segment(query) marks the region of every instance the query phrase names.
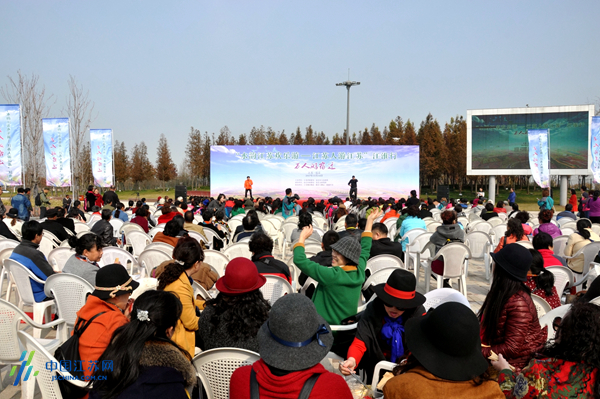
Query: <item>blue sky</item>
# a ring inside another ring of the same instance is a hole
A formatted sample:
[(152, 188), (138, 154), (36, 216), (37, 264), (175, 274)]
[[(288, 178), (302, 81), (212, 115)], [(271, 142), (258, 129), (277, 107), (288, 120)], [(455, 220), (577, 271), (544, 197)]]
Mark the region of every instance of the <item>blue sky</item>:
[(350, 67), (350, 79), (362, 82), (351, 90), (351, 131), (377, 124), (382, 130), (397, 114), (418, 124), (430, 113), (442, 124), (470, 109), (595, 103), (600, 95), (598, 32), (599, 1), (464, 2), (460, 1), (399, 2), (317, 1), (292, 2), (264, 1), (15, 1), (2, 1), (0, 83), (3, 87), (18, 70), (38, 74), (48, 93), (54, 93), (56, 102), (49, 117), (62, 117), (69, 75), (74, 75), (94, 99), (98, 115), (93, 128), (113, 128), (117, 140), (126, 142), (128, 149), (144, 139), (154, 162), (159, 134), (166, 134), (176, 163), (181, 164), (190, 126), (212, 133), (227, 125), (235, 136), (262, 125), (288, 133), (309, 126), (330, 136), (344, 131), (346, 116), (346, 89), (334, 85), (346, 79)]

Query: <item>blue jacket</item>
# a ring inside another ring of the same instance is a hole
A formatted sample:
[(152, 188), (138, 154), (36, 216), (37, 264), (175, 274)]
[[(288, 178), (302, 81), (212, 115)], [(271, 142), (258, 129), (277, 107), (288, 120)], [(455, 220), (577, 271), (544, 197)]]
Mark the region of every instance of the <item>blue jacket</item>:
[(513, 190), (513, 192), (509, 193), (508, 200), (509, 204), (514, 203), (516, 200), (516, 194)]
[(22, 220), (28, 220), (29, 216), (29, 208), (31, 207), (31, 203), (29, 199), (25, 195), (21, 194), (18, 194), (11, 199), (11, 207), (18, 209), (18, 218)]
[[(424, 221), (418, 217), (412, 216), (408, 216), (402, 223), (400, 231), (400, 237), (404, 236), (406, 232), (413, 229), (418, 228), (426, 229), (426, 225)], [(409, 243), (407, 238), (402, 241), (402, 250), (406, 252), (406, 245)]]
[[(55, 273), (51, 266), (46, 259), (45, 255), (38, 250), (39, 245), (35, 244), (31, 241), (23, 239), (23, 241), (18, 246), (14, 248), (13, 252), (10, 257), (10, 259), (17, 261), (29, 269), (40, 279), (45, 281), (49, 276)], [(35, 302), (42, 302), (46, 297), (44, 290), (44, 285), (37, 282), (31, 281)]]
[(538, 200), (538, 205), (540, 208), (545, 205), (545, 209), (551, 210), (554, 206), (554, 203), (553, 198), (548, 196), (549, 197), (543, 197), (542, 200)]
[[(120, 213), (118, 217), (116, 217), (124, 222), (129, 222), (129, 218), (128, 214), (124, 211), (120, 211)], [(114, 210), (112, 214), (113, 218), (115, 217), (116, 210)]]

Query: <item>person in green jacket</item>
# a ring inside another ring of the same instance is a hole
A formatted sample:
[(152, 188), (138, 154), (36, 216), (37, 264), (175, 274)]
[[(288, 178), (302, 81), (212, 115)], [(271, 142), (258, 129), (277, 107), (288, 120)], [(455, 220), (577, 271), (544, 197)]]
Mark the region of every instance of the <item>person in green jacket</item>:
[(381, 209), (375, 207), (368, 218), (360, 243), (353, 237), (344, 237), (332, 246), (332, 267), (325, 267), (308, 259), (305, 253), (304, 242), (313, 232), (313, 225), (304, 227), (297, 244), (293, 247), (294, 259), (294, 264), (305, 274), (318, 282), (312, 300), (318, 312), (329, 324), (338, 325), (343, 320), (356, 314), (362, 286), (365, 280), (365, 269), (370, 253), (372, 238), (371, 230), (374, 220), (382, 214)]

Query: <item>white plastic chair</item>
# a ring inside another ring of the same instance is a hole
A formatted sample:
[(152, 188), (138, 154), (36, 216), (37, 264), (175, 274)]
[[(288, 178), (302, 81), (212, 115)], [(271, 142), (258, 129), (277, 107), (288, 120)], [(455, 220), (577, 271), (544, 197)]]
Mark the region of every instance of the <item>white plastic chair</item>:
[[(208, 243), (209, 245), (208, 239), (198, 232), (197, 231), (189, 230), (188, 233), (189, 236), (193, 238), (200, 243), (204, 243), (205, 247), (207, 248), (209, 247)], [(209, 243), (212, 244), (212, 243), (213, 242)]]
[(137, 257), (143, 252), (147, 245), (149, 245), (152, 241), (151, 237), (145, 233), (135, 230), (129, 230), (125, 235), (126, 240), (127, 244), (131, 246), (133, 250), (133, 256)]
[(433, 221), (435, 222), (428, 223), (427, 226), (427, 231), (430, 232), (434, 233), (436, 232), (438, 227), (442, 225), (442, 223), (441, 222)]
[(75, 250), (71, 248), (63, 247), (57, 247), (50, 252), (47, 257), (48, 261), (52, 266), (55, 271), (62, 271), (66, 262), (71, 256), (75, 254)]
[(375, 391), (377, 390), (377, 386), (379, 383), (381, 371), (384, 370), (391, 372), (393, 371), (393, 370), (397, 365), (398, 364), (392, 362), (386, 361), (379, 361), (375, 366), (371, 386), (374, 392)]
[(495, 226), (492, 229), (490, 236), (492, 239), (492, 243), (494, 247), (497, 246), (501, 239), (504, 237), (507, 230), (507, 224), (499, 224)]
[(78, 234), (84, 232), (88, 232), (91, 230), (89, 226), (85, 223), (77, 221), (75, 223), (74, 221), (75, 230), (75, 234)]
[(245, 243), (236, 243), (229, 246), (223, 250), (223, 254), (227, 256), (231, 260), (237, 257), (243, 257), (251, 259), (252, 255), (249, 249), (248, 243), (244, 242)]
[(138, 263), (146, 273), (145, 275), (149, 277), (151, 276), (151, 273), (154, 268), (159, 266), (163, 262), (168, 261), (172, 259), (168, 254), (158, 249), (145, 249), (138, 258)]
[(389, 277), (394, 271), (399, 268), (393, 266), (380, 269), (375, 272), (367, 279), (363, 285), (362, 289), (363, 291), (372, 286), (378, 285), (379, 284), (386, 283)]
[(89, 218), (87, 222), (88, 226), (91, 227), (98, 221), (101, 220), (101, 216), (96, 214), (92, 214)]
[(210, 299), (212, 299), (212, 297), (208, 291), (197, 282), (195, 280), (192, 285), (193, 286), (194, 294), (194, 298), (195, 298), (199, 295), (206, 301)]
[(554, 277), (554, 286), (556, 289), (559, 298), (561, 298), (565, 288), (574, 282), (574, 276), (572, 271), (568, 267), (560, 266), (548, 266), (545, 270), (553, 273)]
[(47, 257), (53, 249), (59, 246), (59, 244), (49, 237), (47, 235), (52, 234), (45, 231), (44, 230), (44, 235), (43, 235), (39, 245), (38, 250), (41, 252)]
[[(149, 230), (148, 235), (153, 239), (155, 235), (159, 232), (163, 232), (164, 231), (164, 227), (160, 227), (157, 226)], [(143, 232), (143, 229), (142, 230)]]
[(470, 227), (469, 231), (482, 231), (488, 234), (488, 235), (492, 233), (493, 225), (486, 221), (482, 220), (475, 224), (472, 224), (468, 226)]
[[(389, 233), (393, 227), (394, 228), (395, 228), (398, 218), (399, 217), (392, 217), (385, 220), (384, 225), (387, 227), (388, 231)], [(394, 237), (389, 237), (392, 238)]]
[(572, 227), (570, 228), (576, 229), (576, 221), (568, 217), (563, 217), (557, 221), (559, 228), (568, 227)]
[(294, 293), (292, 286), (288, 282), (288, 281), (280, 277), (272, 275), (264, 275), (266, 282), (260, 289), (263, 294), (263, 296), (272, 306), (277, 300), (285, 295)]
[(55, 299), (57, 311), (61, 318), (65, 320), (68, 328), (73, 328), (77, 318), (77, 312), (82, 308), (86, 301), (88, 294), (94, 291), (94, 287), (86, 280), (76, 275), (65, 273), (58, 273), (48, 277), (44, 289), (46, 296)]
[(12, 290), (15, 286), (8, 272), (4, 267), (3, 261), (8, 258), (12, 255), (13, 249), (19, 244), (15, 241), (11, 240), (0, 240), (0, 243), (7, 241), (14, 243), (17, 245), (12, 244), (6, 248), (0, 249), (0, 265), (2, 266), (0, 269), (0, 294), (3, 287), (3, 283), (6, 278), (7, 284), (8, 282), (6, 296), (6, 300), (9, 301)]
[(564, 256), (567, 260), (575, 258), (583, 254), (584, 258), (583, 268), (582, 273), (573, 273), (575, 280), (571, 285), (570, 283), (570, 288), (576, 287), (580, 287), (588, 278), (590, 271), (590, 263), (595, 265), (594, 261), (595, 257), (600, 251), (600, 242), (594, 242), (585, 246), (572, 256), (570, 257)]
[[(428, 245), (428, 244), (433, 233), (427, 232), (416, 237), (413, 242), (408, 244), (407, 249), (405, 253), (405, 262), (408, 254), (408, 260), (413, 267), (416, 280), (418, 286), (419, 276), (419, 269), (427, 260), (433, 256), (433, 253)], [(408, 261), (406, 264), (408, 265)]]
[(112, 225), (113, 229), (113, 236), (120, 239), (120, 235), (121, 229), (124, 223), (121, 219), (114, 217), (110, 219), (109, 223)]
[(224, 254), (218, 251), (214, 250), (205, 250), (204, 255), (205, 257), (203, 261), (215, 268), (219, 276), (223, 276), (227, 265), (230, 259)]
[(306, 295), (306, 291), (312, 286), (315, 290), (319, 282), (310, 277), (309, 276), (302, 287), (301, 286), (300, 292), (301, 294)]
[(493, 250), (491, 237), (487, 234), (481, 231), (473, 231), (465, 235), (465, 244), (470, 248), (472, 259), (482, 261), (484, 267), (486, 280), (489, 281), (491, 274), (491, 259), (490, 252)]
[[(468, 261), (471, 257), (471, 253), (469, 247), (461, 243), (449, 243), (441, 248), (432, 259), (428, 261), (426, 265), (422, 265), (425, 273), (425, 292), (429, 292), (430, 284), (430, 273), (437, 277), (437, 288), (442, 288), (443, 280), (457, 278), (459, 281), (460, 292), (467, 297), (467, 291), (466, 276), (468, 268)], [(444, 259), (444, 270), (442, 275), (438, 275), (431, 270), (431, 263), (435, 260), (442, 258)]]
[[(33, 274), (30, 270), (20, 263), (11, 259), (6, 259), (3, 264), (10, 274), (13, 282), (15, 283), (20, 299), (19, 307), (22, 308), (24, 305), (33, 307), (33, 318), (34, 322), (41, 325), (45, 319), (47, 321), (51, 320), (51, 315), (52, 307), (55, 306), (55, 301), (51, 300), (40, 302), (35, 301), (31, 283), (33, 281), (42, 284), (46, 283)], [(38, 329), (34, 329), (34, 338), (40, 338), (41, 331)]]
[(557, 317), (564, 318), (571, 306), (570, 304), (566, 304), (546, 312), (543, 316), (539, 317), (539, 321), (542, 328), (547, 327), (547, 341), (555, 338), (555, 332), (553, 326), (553, 322)]
[(440, 288), (428, 292), (424, 294), (426, 300), (423, 306), (427, 312), (430, 308), (435, 308), (445, 303), (450, 302), (457, 302), (471, 308), (470, 304), (467, 298), (461, 293), (451, 288)]
[(223, 239), (214, 231), (208, 228), (204, 228), (204, 232), (208, 240), (208, 248), (213, 248), (213, 243), (214, 238), (220, 240), (225, 244), (226, 242), (224, 238)]
[(260, 359), (260, 355), (254, 352), (248, 350), (236, 348), (217, 348), (202, 352), (193, 359), (193, 363), (199, 378), (206, 392), (207, 399), (229, 399), (229, 388), (231, 376), (236, 369), (240, 367), (252, 364)]
[(100, 267), (115, 263), (115, 259), (119, 259), (119, 263), (125, 267), (130, 275), (134, 274), (133, 273), (133, 267), (138, 264), (132, 254), (127, 251), (120, 248), (114, 247), (107, 247), (103, 249), (103, 254), (101, 259), (98, 263)]
[(393, 255), (385, 254), (381, 254), (383, 255), (378, 255), (372, 258), (368, 259), (365, 271), (369, 270), (371, 275), (378, 270), (390, 267), (394, 267), (398, 268), (407, 269), (401, 259)]
[(565, 235), (560, 236), (553, 239), (553, 250), (555, 255), (562, 257), (564, 257), (564, 250), (566, 246), (569, 236)]
[(153, 249), (157, 249), (164, 252), (171, 257), (173, 253), (174, 247), (169, 244), (162, 242), (154, 242), (149, 244), (143, 249), (146, 250)]
[(545, 315), (547, 313), (551, 311), (552, 309), (551, 307), (546, 300), (537, 295), (531, 293), (531, 297), (535, 306), (537, 311), (538, 319)]
[(145, 233), (144, 229), (139, 225), (135, 223), (128, 222), (124, 222), (121, 226), (119, 230), (119, 235), (126, 235), (129, 231), (134, 230), (140, 231)]
[(492, 225), (492, 227), (495, 227), (499, 225), (504, 224), (504, 221), (499, 217), (493, 217), (489, 219), (486, 221)]
[(518, 244), (528, 249), (534, 249), (532, 242), (527, 240), (520, 240), (522, 241), (517, 241), (516, 244)]

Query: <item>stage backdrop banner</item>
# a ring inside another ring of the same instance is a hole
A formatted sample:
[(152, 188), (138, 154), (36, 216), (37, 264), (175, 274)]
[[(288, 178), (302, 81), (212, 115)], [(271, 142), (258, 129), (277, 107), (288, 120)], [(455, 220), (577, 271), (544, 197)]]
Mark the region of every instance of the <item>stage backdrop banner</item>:
[(66, 187), (71, 186), (71, 177), (69, 129), (69, 118), (44, 118), (42, 120), (44, 147), (46, 171), (46, 182), (47, 186), (58, 187)]
[(286, 188), (290, 188), (303, 199), (310, 197), (317, 199), (326, 199), (337, 196), (343, 199), (349, 196), (350, 187), (348, 184), (353, 175), (358, 179), (357, 192), (359, 198), (382, 197), (407, 198), (411, 190), (419, 190), (419, 146), (398, 146), (292, 145), (265, 145), (261, 146), (211, 146), (211, 196), (216, 197), (220, 192), (228, 196), (243, 197), (245, 192), (244, 185), (247, 175), (253, 182), (252, 192), (254, 197), (284, 197)]
[(113, 185), (113, 162), (112, 129), (90, 129), (90, 137), (92, 161), (92, 168), (95, 186), (106, 187)]
[(0, 184), (4, 186), (13, 186), (22, 185), (21, 131), (20, 110), (20, 105), (16, 104), (9, 104), (5, 105), (0, 105)]
[(549, 166), (548, 135), (549, 133), (547, 129), (542, 129), (540, 130), (528, 130), (529, 150), (529, 162), (532, 175), (537, 184), (542, 188), (546, 188), (549, 187)]
[(600, 183), (600, 116), (592, 116), (591, 135), (591, 146), (592, 162), (591, 167), (595, 183)]

